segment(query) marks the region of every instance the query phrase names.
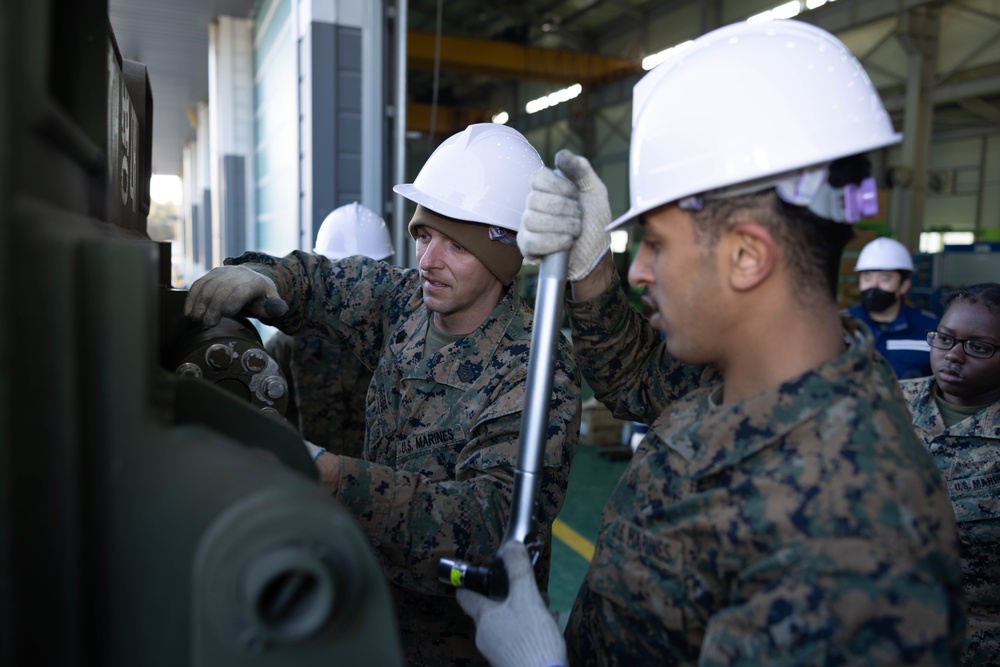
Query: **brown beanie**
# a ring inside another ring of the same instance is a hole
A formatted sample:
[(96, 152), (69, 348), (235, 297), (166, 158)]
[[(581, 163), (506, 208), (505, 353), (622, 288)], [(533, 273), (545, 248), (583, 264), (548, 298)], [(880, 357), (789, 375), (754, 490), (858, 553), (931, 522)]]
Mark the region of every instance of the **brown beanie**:
[[(505, 286), (511, 283), (522, 266), (523, 258), (516, 244), (508, 245), (498, 240), (492, 240), (489, 233), (490, 225), (460, 220), (442, 216), (418, 204), (416, 210), (408, 226), (409, 233), (415, 240), (417, 228), (421, 226), (429, 227), (446, 235), (464, 247), (475, 257)], [(514, 233), (504, 229), (507, 234), (507, 241), (513, 241)]]

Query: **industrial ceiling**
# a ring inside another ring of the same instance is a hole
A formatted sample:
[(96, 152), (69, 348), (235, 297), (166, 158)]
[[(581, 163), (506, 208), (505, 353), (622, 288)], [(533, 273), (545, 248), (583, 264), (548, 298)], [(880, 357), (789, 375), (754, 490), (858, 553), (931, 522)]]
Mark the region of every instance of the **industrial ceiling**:
[[(426, 111), (464, 110), (470, 123), (503, 109), (523, 109), (526, 81), (534, 81), (537, 88), (555, 89), (575, 79), (596, 83), (636, 76), (642, 56), (670, 44), (657, 43), (657, 32), (664, 16), (683, 11), (694, 23), (724, 23), (744, 17), (725, 17), (722, 6), (767, 7), (767, 2), (724, 3), (716, 0), (409, 0), (408, 5), (408, 61), (407, 82), (412, 128), (426, 131)], [(934, 75), (924, 80), (925, 95), (934, 105), (934, 135), (970, 133), (987, 134), (1000, 132), (1000, 0), (835, 0), (810, 12), (809, 19), (837, 33), (862, 61), (899, 123), (906, 103), (906, 82), (914, 73), (908, 69), (907, 41), (897, 36), (903, 10), (930, 7), (941, 12)], [(182, 146), (195, 135), (188, 111), (207, 98), (208, 22), (215, 15), (251, 17), (258, 0), (109, 0), (110, 17), (123, 57), (147, 64), (154, 98), (153, 173), (180, 174)]]

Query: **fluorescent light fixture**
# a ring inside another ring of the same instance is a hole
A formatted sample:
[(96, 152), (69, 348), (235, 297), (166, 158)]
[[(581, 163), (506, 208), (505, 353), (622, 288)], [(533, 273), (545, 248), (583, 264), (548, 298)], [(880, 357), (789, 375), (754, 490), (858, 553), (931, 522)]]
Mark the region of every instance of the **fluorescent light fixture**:
[(750, 17), (746, 20), (749, 23), (765, 22), (767, 21), (792, 18), (798, 15), (802, 10), (802, 4), (801, 0), (793, 0), (766, 11)]
[(575, 84), (569, 87), (559, 90), (542, 97), (529, 101), (525, 106), (525, 111), (530, 114), (535, 113), (544, 109), (572, 99), (578, 96), (582, 92), (582, 88), (581, 84)]
[(834, 0), (792, 0), (771, 9), (748, 18), (747, 22), (751, 23), (782, 19), (788, 19), (793, 18), (802, 12), (815, 9)]
[(686, 49), (693, 43), (692, 40), (688, 40), (672, 47), (645, 57), (642, 62), (642, 69), (649, 70), (668, 59), (672, 56)]
[(509, 119), (509, 115), (506, 111), (502, 111), (495, 115), (491, 119), (493, 123), (502, 124), (506, 124)]
[(801, 0), (793, 0), (778, 6), (771, 10), (775, 19), (788, 19), (797, 16), (803, 9)]
[[(804, 11), (814, 9), (835, 0), (792, 0), (746, 19), (750, 23), (792, 18)], [(693, 42), (689, 40), (675, 46), (645, 57), (642, 62), (642, 68), (647, 71), (689, 46)]]

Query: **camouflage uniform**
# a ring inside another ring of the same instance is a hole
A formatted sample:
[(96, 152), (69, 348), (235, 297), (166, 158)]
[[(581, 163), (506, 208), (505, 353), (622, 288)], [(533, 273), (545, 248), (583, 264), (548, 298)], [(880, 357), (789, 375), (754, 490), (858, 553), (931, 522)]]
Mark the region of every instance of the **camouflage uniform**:
[(843, 320), (850, 343), (848, 352), (785, 384), (738, 403), (718, 405), (722, 379), (711, 368), (685, 366), (668, 356), (656, 333), (626, 301), (617, 278), (612, 289), (590, 301), (570, 304), (575, 350), (595, 393), (619, 417), (652, 423), (606, 507), (593, 559), (565, 630), (572, 665), (817, 665), (948, 664), (958, 654), (963, 622), (955, 524), (941, 476), (913, 433), (891, 367), (873, 351), (870, 336), (852, 319)]
[[(430, 313), (423, 304), (419, 273), (356, 256), (333, 263), (324, 257), (296, 251), (282, 259), (249, 252), (234, 260), (272, 278), (290, 310), (283, 318), (267, 321), (290, 334), (341, 338), (375, 372), (368, 393), (368, 420), (363, 460), (342, 458), (338, 497), (365, 530), (393, 587), (402, 639), (408, 666), (486, 664), (475, 647), (475, 626), (455, 602), (453, 589), (437, 581), (436, 568), (442, 556), (484, 564), (492, 561), (505, 531), (510, 507), (525, 393), (533, 313), (511, 287), (478, 330), (425, 359), (425, 337)], [(550, 560), (551, 524), (562, 506), (578, 438), (580, 415), (580, 375), (568, 342), (561, 336), (553, 387), (549, 432), (544, 455), (545, 468), (538, 499), (538, 523), (546, 546), (536, 568), (544, 591)]]
[(352, 352), (343, 348), (340, 341), (311, 336), (292, 336), (279, 332), (268, 339), (265, 347), (281, 368), (289, 384), (290, 398), (285, 416), (300, 432), (305, 439), (334, 453), (360, 458), (364, 446), (366, 411), (366, 396), (372, 373)]
[(957, 519), (962, 563), (963, 584), (968, 614), (967, 639), (962, 665), (1000, 665), (1000, 556), (996, 553), (1000, 542), (1000, 401), (946, 429), (934, 396), (936, 389), (934, 377), (902, 381), (901, 386), (911, 412), (914, 427), (944, 475)]

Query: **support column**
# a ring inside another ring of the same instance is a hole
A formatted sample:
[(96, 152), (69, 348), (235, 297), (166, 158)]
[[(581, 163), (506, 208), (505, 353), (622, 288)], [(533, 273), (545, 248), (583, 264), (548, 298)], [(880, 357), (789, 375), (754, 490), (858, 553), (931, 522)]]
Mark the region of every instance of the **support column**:
[[(892, 191), (890, 225), (901, 242), (912, 252), (917, 252), (923, 227), (933, 118), (933, 105), (931, 94), (935, 84), (935, 65), (937, 57), (940, 22), (940, 9), (936, 7), (922, 7), (904, 13), (896, 36), (908, 55), (908, 66), (903, 131), (904, 135), (901, 151), (902, 170), (910, 176), (901, 184), (897, 182)], [(893, 173), (900, 173), (896, 167)]]
[(194, 281), (196, 248), (196, 237), (195, 232), (200, 209), (196, 195), (196, 181), (197, 145), (195, 141), (187, 141), (182, 152), (182, 192), (183, 210), (182, 214), (184, 259), (182, 266), (182, 279), (184, 287), (189, 287)]
[(212, 229), (212, 266), (220, 266), (224, 257), (237, 255), (255, 244), (254, 232), (253, 173), (253, 20), (221, 16), (209, 25), (209, 114)]
[(704, 0), (700, 3), (699, 14), (701, 29), (703, 34), (711, 31), (723, 25), (722, 0)]
[(298, 0), (300, 86), (301, 188), (302, 247), (312, 248), (320, 225), (329, 212), (342, 205), (357, 201), (384, 216), (385, 119), (383, 80), (383, 23), (382, 4), (363, 0)]
[[(405, 182), (406, 172), (406, 136), (407, 115), (406, 111), (407, 67), (408, 0), (396, 0), (391, 13), (391, 25), (393, 52), (393, 58), (387, 58), (386, 62), (395, 62), (392, 79), (393, 116), (392, 121), (392, 149), (391, 172), (393, 185)], [(399, 195), (388, 193), (391, 198), (389, 209), (392, 214), (391, 226), (395, 251), (394, 259), (397, 264), (408, 267), (415, 266), (414, 246), (410, 243), (406, 227), (404, 198)]]
[(194, 181), (192, 203), (198, 206), (194, 229), (195, 247), (192, 281), (213, 267), (213, 223), (211, 169), (211, 148), (208, 103), (200, 102), (197, 109), (196, 147)]

